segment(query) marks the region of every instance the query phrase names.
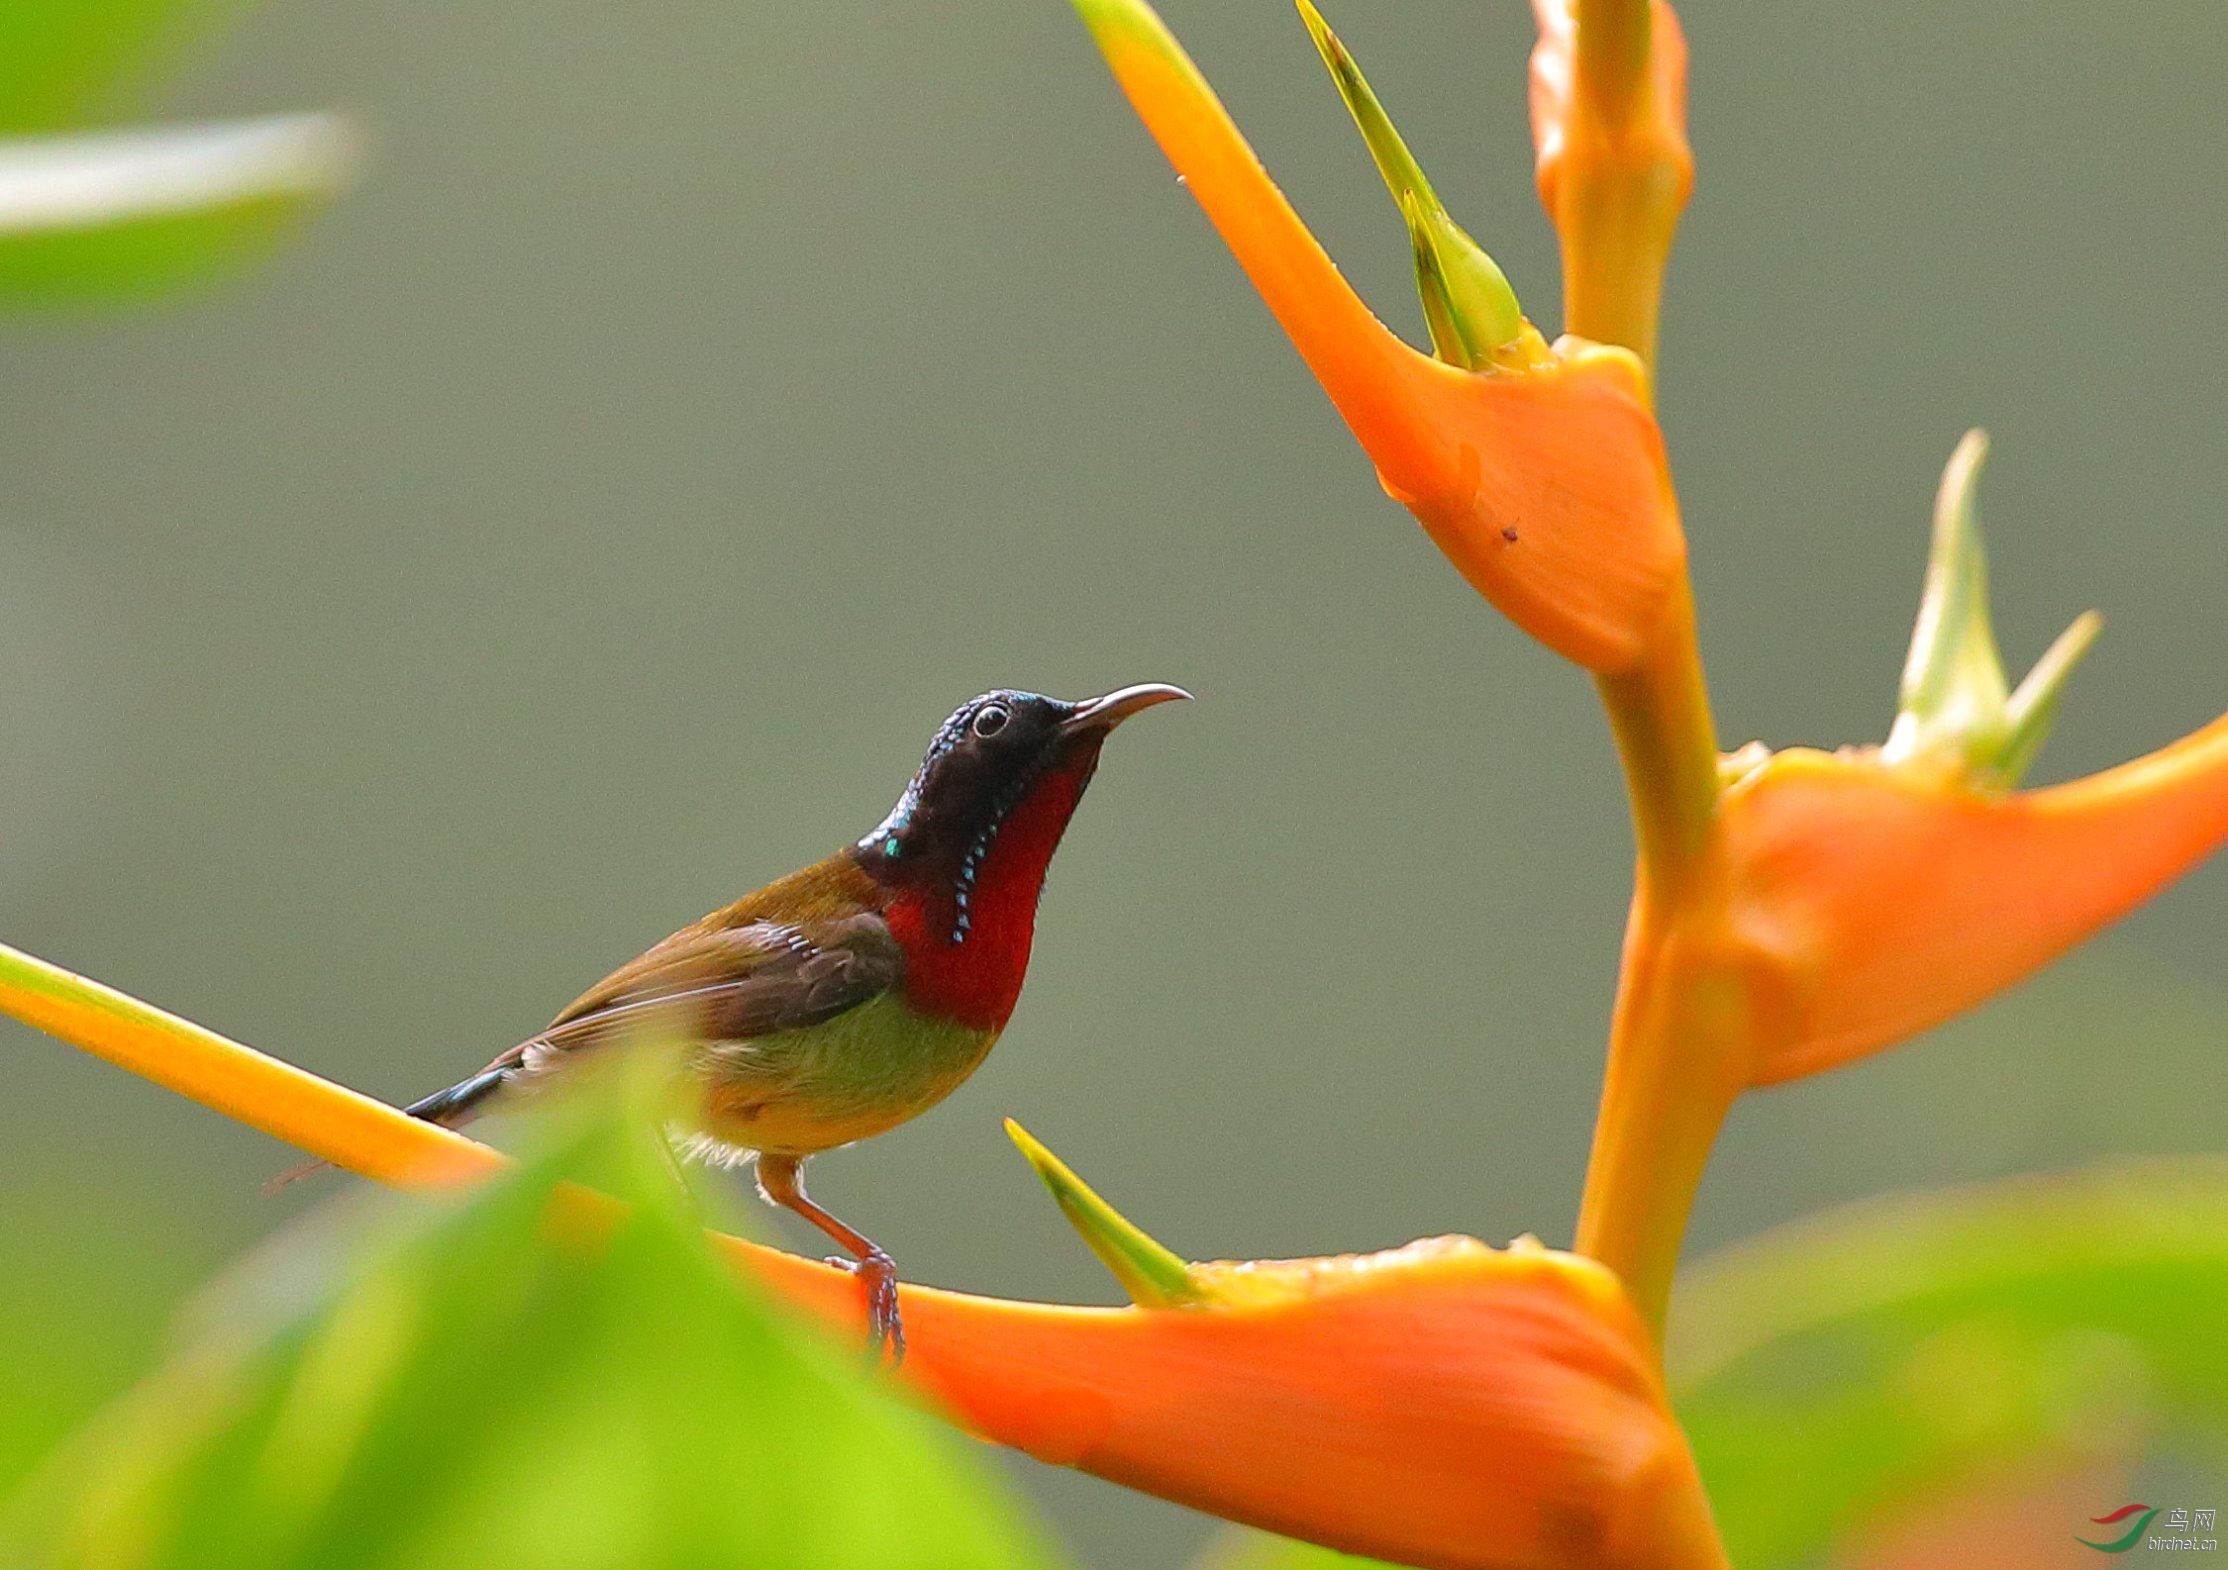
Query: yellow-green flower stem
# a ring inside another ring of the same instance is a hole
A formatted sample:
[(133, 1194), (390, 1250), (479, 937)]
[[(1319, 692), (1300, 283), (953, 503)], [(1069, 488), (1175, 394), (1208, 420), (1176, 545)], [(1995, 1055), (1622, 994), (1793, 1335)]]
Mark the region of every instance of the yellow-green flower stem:
[(1754, 1023), (1745, 953), (1720, 918), (1725, 902), (1714, 841), (1719, 758), (1694, 628), (1691, 590), (1682, 582), (1648, 655), (1634, 670), (1597, 679), (1628, 780), (1639, 862), (1603, 1090), (1574, 1248), (1616, 1270), (1645, 1318), (1660, 1333), (1688, 1212), (1724, 1113), (1747, 1080)]
[[(1714, 839), (1719, 784), (1718, 747), (1696, 633), (1691, 585), (1681, 581), (1646, 656), (1632, 669), (1596, 679), (1627, 778), (1639, 862), (1603, 1090), (1581, 1207), (1576, 1249), (1615, 1270), (1659, 1339), (1689, 1211), (1724, 1115), (1746, 1082), (1757, 1021), (1750, 972), (1723, 921)], [(1556, 219), (1564, 258), (1566, 328), (1578, 336), (1629, 347), (1653, 370), (1663, 274), (1686, 174), (1664, 146), (1642, 132), (1653, 94), (1651, 0), (1577, 0), (1575, 77)]]
[(1715, 895), (1666, 906), (1652, 901), (1644, 885), (1631, 914), (1602, 1097), (1590, 1156), (1574, 1250), (1614, 1269), (1660, 1341), (1689, 1211), (1724, 1116), (1747, 1082), (1759, 1020), (1755, 970), (1718, 919)]
[(1691, 588), (1683, 580), (1648, 655), (1633, 670), (1596, 678), (1626, 774), (1637, 847), (1636, 890), (1628, 925), (1602, 1096), (1589, 1159), (1574, 1250), (1614, 1270), (1660, 1341), (1685, 1226), (1708, 1156), (1729, 1106), (1747, 1083), (1758, 1029), (1749, 957), (1723, 919), (1726, 903), (1716, 836), (1719, 758), (1694, 626)]
[(1663, 618), (1644, 657), (1630, 670), (1597, 676), (1597, 685), (1624, 768), (1643, 880), (1664, 900), (1676, 900), (1690, 869), (1706, 851), (1718, 797), (1718, 745), (1696, 634), (1691, 585), (1682, 577), (1670, 595)]
[(1562, 244), (1566, 330), (1585, 337), (1630, 348), (1652, 369), (1655, 360), (1662, 279), (1686, 185), (1686, 168), (1644, 132), (1651, 82), (1652, 17), (1649, 0), (1576, 0), (1577, 52), (1567, 162), (1555, 217)]
[(1652, 29), (1651, 0), (1578, 0), (1576, 11), (1579, 38), (1577, 60), (1578, 85), (1602, 104), (1624, 104), (1643, 88), (1648, 69)]
[(1653, 373), (1658, 335), (1661, 273), (1669, 252), (1668, 235), (1658, 239), (1628, 215), (1660, 204), (1662, 199), (1647, 187), (1618, 180), (1592, 185), (1585, 182), (1566, 208), (1565, 234), (1587, 235), (1584, 245), (1564, 248), (1564, 292), (1572, 307), (1566, 321), (1593, 321), (1595, 330), (1579, 335), (1634, 349)]

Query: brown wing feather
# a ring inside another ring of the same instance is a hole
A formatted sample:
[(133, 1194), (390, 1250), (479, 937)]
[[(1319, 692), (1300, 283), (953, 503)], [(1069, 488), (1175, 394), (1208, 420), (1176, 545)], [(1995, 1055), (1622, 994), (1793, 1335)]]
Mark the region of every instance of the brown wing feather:
[(881, 916), (882, 890), (846, 851), (788, 876), (672, 935), (608, 976), (562, 1011), (547, 1030), (501, 1054), (477, 1073), (411, 1105), (410, 1114), (452, 1127), (469, 1120), (537, 1054), (564, 1054), (588, 1048), (654, 1019), (672, 1026), (674, 1009), (686, 1010), (685, 1026), (708, 1042), (741, 1041), (822, 1023), (900, 984), (904, 956)]
[(614, 971), (562, 1010), (551, 1023), (561, 1025), (640, 992), (645, 985), (672, 978), (691, 967), (748, 961), (762, 931), (775, 926), (809, 930), (840, 925), (878, 910), (883, 892), (848, 853), (840, 853), (780, 879), (678, 931)]
[(591, 1045), (657, 1016), (705, 1040), (740, 1040), (819, 1024), (886, 991), (902, 978), (903, 955), (879, 914), (863, 913), (838, 921), (769, 922), (691, 933), (685, 941), (669, 941), (615, 973), (565, 1011), (534, 1041), (563, 1051)]
[(789, 875), (678, 931), (608, 975), (560, 1012), (547, 1030), (501, 1054), (471, 1079), (420, 1104), (445, 1115), (456, 1092), (475, 1087), (454, 1109), (467, 1112), (533, 1049), (569, 1052), (592, 1046), (673, 1007), (693, 1010), (692, 1027), (709, 1040), (736, 1040), (823, 1022), (886, 991), (903, 977), (903, 955), (878, 911), (883, 891), (846, 852)]

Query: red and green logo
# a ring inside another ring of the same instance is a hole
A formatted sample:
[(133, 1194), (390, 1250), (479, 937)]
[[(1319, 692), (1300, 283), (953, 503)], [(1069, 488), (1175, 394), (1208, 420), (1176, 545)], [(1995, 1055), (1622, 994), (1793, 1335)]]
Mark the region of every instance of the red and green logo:
[(2150, 1522), (2159, 1512), (2159, 1508), (2133, 1502), (2107, 1515), (2091, 1518), (2095, 1524), (2110, 1526), (2132, 1517), (2136, 1518), (2124, 1535), (2108, 1542), (2099, 1542), (2077, 1537), (2078, 1541), (2091, 1548), (2110, 1553), (2123, 1553), (2131, 1550), (2140, 1542)]

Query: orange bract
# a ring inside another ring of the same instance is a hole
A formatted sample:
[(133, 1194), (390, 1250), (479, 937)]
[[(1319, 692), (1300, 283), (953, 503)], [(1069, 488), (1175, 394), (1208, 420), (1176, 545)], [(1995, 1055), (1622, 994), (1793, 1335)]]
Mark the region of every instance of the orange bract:
[[(1725, 1563), (1689, 1452), (1666, 1402), (1648, 1335), (1610, 1273), (1592, 1262), (1525, 1243), (1501, 1252), (1468, 1238), (1437, 1238), (1373, 1256), (1211, 1267), (1271, 1277), (1264, 1299), (1223, 1306), (1102, 1309), (1022, 1304), (913, 1288), (903, 1298), (911, 1346), (905, 1371), (980, 1433), (1035, 1455), (1243, 1522), (1357, 1552), (1445, 1570), (1663, 1570)], [(753, 1255), (754, 1268), (830, 1312), (855, 1313), (851, 1284)]]
[(1747, 940), (1778, 958), (1785, 983), (1753, 1074), (1763, 1084), (1816, 1072), (1890, 1045), (2006, 988), (2157, 892), (2228, 839), (2228, 717), (2156, 753), (2087, 779), (2031, 792), (1985, 793), (1938, 772), (1882, 766), (1872, 754), (1781, 753), (1727, 791), (1722, 818), (1735, 919)]
[(1685, 551), (1661, 436), (1648, 406), (1644, 374), (1628, 354), (1567, 339), (1551, 351), (1535, 338), (1524, 367), (1472, 373), (1415, 351), (1381, 324), (1351, 289), (1269, 177), (1204, 80), (1149, 8), (1135, 0), (1080, 0), (1116, 78), (1366, 450), (1387, 493), (1412, 510), (1465, 577), (1510, 618), (1555, 651), (1596, 672), (1623, 671), (1642, 657), (1684, 572)]

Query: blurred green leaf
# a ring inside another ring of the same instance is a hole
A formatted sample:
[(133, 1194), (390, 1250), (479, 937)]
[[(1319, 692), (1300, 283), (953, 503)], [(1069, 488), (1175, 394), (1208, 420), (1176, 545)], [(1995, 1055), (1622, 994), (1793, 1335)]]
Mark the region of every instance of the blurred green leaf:
[[(1038, 1538), (959, 1443), (866, 1373), (858, 1347), (835, 1347), (764, 1302), (717, 1259), (655, 1156), (601, 1142), (589, 1151), (633, 1207), (602, 1235), (550, 1201), (559, 1172), (582, 1170), (579, 1145), (442, 1212), (411, 1211), (399, 1235), (360, 1248), (332, 1285), (283, 1249), (186, 1352), (81, 1435), (0, 1519), (0, 1561), (12, 1566), (344, 1570), (464, 1570), (468, 1567), (809, 1567), (813, 1570), (989, 1570), (1050, 1564)], [(257, 1310), (255, 1296), (282, 1304), (308, 1287), (309, 1310)]]
[(193, 1280), (193, 1254), (182, 1237), (193, 1229), (178, 1216), (153, 1216), (114, 1195), (41, 1195), (36, 1209), (30, 1194), (13, 1197), (0, 1223), (0, 1395), (0, 1498), (65, 1435), (129, 1385), (154, 1352), (169, 1309)]
[(234, 0), (8, 0), (0, 33), (0, 133), (62, 129), (137, 109), (148, 80), (170, 63), (186, 37), (239, 9)]
[(217, 273), (264, 252), (289, 223), (343, 184), (354, 161), (355, 139), (344, 123), (330, 115), (295, 115), (159, 130), (26, 138), (0, 144), (0, 303), (59, 302), (150, 294)]
[(1854, 1529), (2009, 1462), (2038, 1456), (2129, 1455), (2158, 1427), (2228, 1435), (2228, 1163), (2196, 1159), (2122, 1163), (2081, 1174), (1871, 1203), (1790, 1227), (1706, 1261), (1681, 1288), (1669, 1351), (1672, 1383), (1733, 1561), (1750, 1570), (1807, 1564)]

